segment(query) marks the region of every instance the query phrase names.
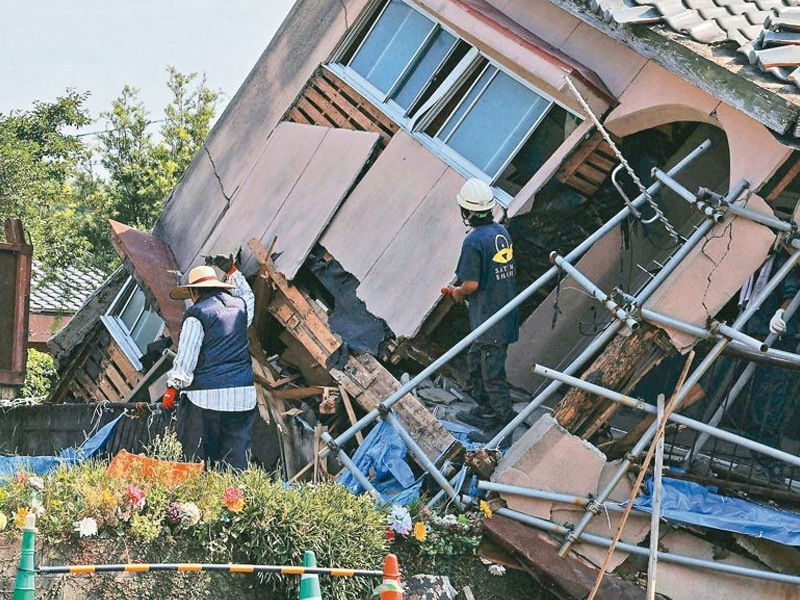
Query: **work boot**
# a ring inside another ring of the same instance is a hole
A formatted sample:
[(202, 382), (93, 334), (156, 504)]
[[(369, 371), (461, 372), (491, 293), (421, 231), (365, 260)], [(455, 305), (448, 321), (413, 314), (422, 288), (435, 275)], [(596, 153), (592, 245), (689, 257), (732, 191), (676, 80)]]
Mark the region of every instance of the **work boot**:
[(480, 428), (484, 428), (488, 422), (493, 421), (497, 419), (497, 414), (490, 410), (485, 409), (479, 405), (468, 410), (464, 410), (456, 412), (456, 418), (463, 423), (472, 426)]
[(511, 412), (502, 417), (498, 417), (485, 421), (481, 426), (483, 431), (477, 432), (471, 432), (467, 435), (470, 442), (483, 443), (487, 443), (493, 439), (503, 428), (508, 423), (512, 420), (515, 415), (515, 412)]

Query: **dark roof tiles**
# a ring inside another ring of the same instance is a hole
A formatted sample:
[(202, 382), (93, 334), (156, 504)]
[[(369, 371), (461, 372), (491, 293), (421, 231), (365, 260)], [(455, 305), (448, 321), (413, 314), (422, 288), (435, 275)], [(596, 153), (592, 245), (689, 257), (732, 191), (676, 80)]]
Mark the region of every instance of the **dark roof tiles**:
[(84, 302), (103, 282), (105, 278), (102, 272), (95, 269), (85, 269), (81, 270), (71, 267), (66, 268), (58, 274), (53, 281), (48, 281), (39, 263), (34, 262), (33, 266), (31, 286), (30, 311), (36, 312), (76, 313)]

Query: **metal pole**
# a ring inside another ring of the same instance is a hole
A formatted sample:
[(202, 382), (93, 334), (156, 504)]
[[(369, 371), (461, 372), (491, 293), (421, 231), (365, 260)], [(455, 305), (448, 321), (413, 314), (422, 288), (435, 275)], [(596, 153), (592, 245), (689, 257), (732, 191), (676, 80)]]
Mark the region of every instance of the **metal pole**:
[(454, 500), (459, 504), (456, 498), (456, 492), (448, 480), (428, 457), (402, 425), (395, 415), (388, 411), (383, 417), (398, 434), (405, 443), (409, 450), (414, 454), (421, 465), (433, 478), (448, 497)]
[[(692, 250), (710, 231), (715, 224), (710, 221), (704, 221), (688, 239), (674, 254), (661, 270), (649, 281), (636, 297), (636, 303), (640, 305), (646, 302), (649, 298), (672, 273), (681, 262)], [(558, 382), (552, 382), (535, 398), (508, 424), (487, 444), (487, 448), (496, 448), (531, 414), (554, 394), (562, 385)], [(590, 344), (570, 365), (564, 372), (571, 374), (576, 372), (615, 336), (623, 324), (619, 321), (615, 321)], [(744, 189), (744, 184), (740, 183), (732, 192), (740, 193), (739, 188)]]
[(624, 322), (632, 331), (639, 327), (639, 323), (631, 317), (629, 313), (623, 309), (595, 284), (575, 267), (555, 252), (551, 252), (550, 261), (564, 271), (571, 277), (593, 297), (606, 307), (616, 318)]
[[(650, 549), (648, 567), (647, 600), (655, 600), (656, 588), (656, 579), (661, 511), (662, 483), (664, 450), (664, 435), (662, 434), (658, 439), (655, 452), (655, 460), (652, 493), (653, 502), (652, 507), (650, 541)], [(663, 424), (665, 412), (665, 398), (663, 394), (659, 394), (657, 398), (657, 423)]]
[[(766, 299), (795, 266), (800, 256), (800, 251), (792, 254), (786, 262), (768, 282), (760, 295), (749, 303), (746, 309), (736, 320), (732, 326), (735, 330), (740, 330)], [(597, 497), (597, 501), (601, 503), (607, 499), (630, 468), (632, 462), (648, 445), (658, 429), (658, 423), (654, 422), (622, 462)], [(729, 343), (729, 339), (720, 339), (706, 357), (678, 391), (674, 401), (674, 411), (677, 412), (681, 404), (695, 385), (696, 385)], [(559, 551), (561, 557), (565, 557), (573, 543), (579, 539), (594, 516), (594, 512), (587, 511), (575, 528), (569, 535)]]
[[(730, 574), (796, 585), (800, 585), (800, 576), (791, 575), (743, 567), (725, 563), (694, 558), (683, 555), (666, 552), (658, 552), (658, 560), (665, 562)], [(506, 508), (498, 508), (494, 512), (499, 515), (536, 528), (549, 533), (568, 537), (570, 531), (567, 527)], [(618, 550), (632, 554), (646, 557), (650, 554), (650, 549), (623, 542), (619, 542), (616, 547)], [(582, 539), (591, 544), (606, 548), (610, 547), (611, 539), (600, 536), (585, 533)]]
[[(552, 267), (496, 313), (408, 382), (380, 403), (387, 409), (417, 387), (423, 380), (446, 364), (465, 349), (474, 341), (554, 278), (558, 272), (557, 267)], [(570, 261), (578, 258), (591, 248), (596, 242), (627, 218), (630, 214), (631, 208), (627, 206), (565, 256)], [(372, 410), (336, 438), (336, 443), (341, 446), (380, 416), (380, 412), (377, 408)], [(710, 140), (706, 140), (674, 166), (668, 173), (673, 175), (681, 171), (711, 146)], [(650, 195), (655, 194), (663, 185), (657, 180), (647, 189)], [(646, 200), (646, 196), (642, 194), (631, 203), (635, 206), (641, 206)], [(326, 447), (321, 453), (321, 457), (325, 457), (331, 450)]]
[[(543, 490), (535, 488), (530, 488), (507, 484), (503, 484), (485, 481), (478, 481), (477, 488), (486, 491), (491, 491), (503, 494), (509, 494), (548, 501), (585, 507), (591, 503), (592, 499), (584, 497)], [(625, 507), (619, 503), (607, 502), (600, 506), (612, 512), (624, 513)], [(636, 512), (643, 515), (648, 513), (636, 509), (632, 509)]]
[[(709, 425), (714, 427), (718, 426), (721, 421), (726, 410), (733, 404), (744, 389), (755, 371), (756, 367), (755, 363), (749, 363), (743, 372), (732, 387), (725, 401), (721, 403), (712, 417), (709, 421)], [(705, 433), (701, 433), (693, 447), (684, 459), (685, 465), (690, 465), (694, 459), (701, 451), (707, 442), (709, 434)], [(800, 292), (798, 292), (784, 311), (784, 319), (788, 321), (793, 318), (800, 305)], [(769, 348), (779, 338), (778, 334), (770, 333), (764, 341), (764, 345)]]
[[(749, 439), (673, 412), (669, 417), (670, 421), (707, 434), (711, 436), (771, 457), (800, 468), (800, 457)], [(537, 364), (534, 368), (534, 373), (586, 391), (593, 394), (655, 416), (658, 412), (656, 407), (643, 401), (566, 374)]]
[(710, 328), (712, 332), (716, 331), (720, 334), (733, 340), (753, 348), (765, 354), (769, 349), (769, 347), (761, 341), (754, 338), (748, 335), (738, 331), (723, 323), (718, 321), (713, 321)]
[(348, 469), (363, 488), (377, 499), (381, 498), (380, 494), (377, 490), (355, 464), (352, 460), (336, 443), (332, 436), (327, 432), (323, 432), (321, 436), (322, 440), (327, 444), (335, 446), (338, 460)]
[(686, 188), (658, 168), (654, 168), (652, 173), (655, 178), (665, 184), (675, 193), (693, 205), (709, 219), (718, 224), (723, 222), (724, 218), (724, 213), (714, 206), (700, 199)]

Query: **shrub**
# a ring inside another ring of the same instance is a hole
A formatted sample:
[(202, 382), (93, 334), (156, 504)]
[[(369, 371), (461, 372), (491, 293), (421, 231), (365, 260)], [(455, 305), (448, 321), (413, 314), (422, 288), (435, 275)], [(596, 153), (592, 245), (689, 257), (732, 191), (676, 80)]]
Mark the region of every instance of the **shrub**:
[(31, 348), (28, 352), (25, 383), (19, 392), (19, 398), (35, 398), (40, 399), (48, 396), (57, 378), (57, 373), (55, 368), (54, 359), (50, 355), (43, 353)]
[[(171, 485), (132, 476), (126, 480), (107, 477), (105, 462), (90, 461), (77, 466), (61, 468), (40, 480), (20, 473), (0, 488), (0, 520), (7, 519), (6, 534), (16, 534), (15, 516), (20, 523), (26, 510), (40, 512), (37, 524), (44, 543), (81, 548), (80, 536), (129, 543), (143, 555), (157, 556), (165, 547), (181, 549), (166, 559), (171, 562), (181, 562), (188, 559), (189, 548), (199, 548), (206, 562), (243, 562), (259, 564), (301, 564), (304, 550), (314, 550), (319, 566), (380, 569), (386, 550), (386, 515), (365, 496), (353, 496), (344, 487), (334, 484), (289, 486), (260, 470), (250, 469), (240, 473), (207, 471), (194, 480)], [(369, 597), (377, 581), (360, 578), (326, 578), (323, 582), (327, 597), (342, 600)], [(299, 578), (272, 576), (263, 577), (263, 583), (282, 597), (295, 597)]]

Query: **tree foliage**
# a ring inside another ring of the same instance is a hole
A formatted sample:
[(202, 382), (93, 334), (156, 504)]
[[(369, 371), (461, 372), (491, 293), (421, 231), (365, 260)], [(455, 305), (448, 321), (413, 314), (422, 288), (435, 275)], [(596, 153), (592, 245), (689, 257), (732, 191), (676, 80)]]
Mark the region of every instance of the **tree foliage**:
[(165, 200), (207, 137), (221, 93), (208, 88), (205, 78), (194, 73), (184, 74), (170, 66), (167, 83), (172, 98), (164, 111), (165, 118), (157, 129), (134, 87), (125, 86), (108, 111), (101, 113), (100, 121), (105, 130), (98, 135), (94, 146), (71, 132), (92, 123), (85, 105), (88, 94), (71, 91), (51, 102), (38, 102), (30, 111), (15, 111), (8, 115), (0, 115), (0, 218), (21, 217), (35, 245), (35, 258), (43, 263), (46, 271), (55, 274), (64, 266), (93, 266), (108, 272), (120, 262), (109, 241), (107, 219), (114, 219), (144, 230), (150, 230), (160, 213)]

